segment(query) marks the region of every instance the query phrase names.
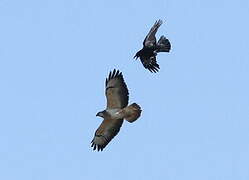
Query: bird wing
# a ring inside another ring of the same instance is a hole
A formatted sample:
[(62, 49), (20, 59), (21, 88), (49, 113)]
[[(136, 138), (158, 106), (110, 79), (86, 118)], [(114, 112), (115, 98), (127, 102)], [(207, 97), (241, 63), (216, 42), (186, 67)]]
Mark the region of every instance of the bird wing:
[(140, 58), (143, 65), (143, 66), (151, 72), (155, 72), (156, 74), (157, 70), (158, 72), (160, 68), (158, 64), (157, 65), (156, 56), (147, 57), (145, 56), (141, 56)]
[(152, 27), (147, 35), (144, 40), (143, 45), (147, 47), (151, 47), (156, 45), (156, 39), (155, 35), (158, 29), (161, 25), (162, 24), (162, 20), (158, 19), (160, 20), (156, 21)]
[(93, 139), (91, 143), (91, 148), (92, 146), (94, 151), (97, 147), (98, 152), (100, 150), (102, 151), (105, 147), (118, 133), (119, 132), (123, 122), (123, 119), (113, 119), (109, 117), (110, 118), (105, 118), (100, 125), (96, 131)]
[(128, 104), (129, 95), (127, 87), (124, 81), (122, 73), (117, 70), (117, 72), (114, 68), (113, 72), (110, 72), (105, 84), (106, 84), (106, 88), (105, 93), (107, 100), (107, 109), (120, 109), (126, 107)]

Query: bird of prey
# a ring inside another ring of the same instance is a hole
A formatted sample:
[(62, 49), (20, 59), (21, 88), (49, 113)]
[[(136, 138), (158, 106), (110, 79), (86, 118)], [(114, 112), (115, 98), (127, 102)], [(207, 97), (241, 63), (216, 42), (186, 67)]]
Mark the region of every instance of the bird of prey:
[(151, 72), (157, 72), (160, 68), (158, 64), (157, 65), (156, 57), (158, 52), (169, 52), (171, 48), (171, 45), (169, 41), (165, 36), (161, 36), (159, 40), (157, 42), (155, 35), (158, 29), (161, 25), (162, 24), (162, 20), (159, 20), (154, 23), (154, 24), (145, 38), (143, 42), (143, 48), (139, 51), (138, 51), (134, 57), (136, 59), (139, 57), (144, 67), (150, 71)]
[(97, 113), (96, 116), (102, 117), (104, 119), (96, 131), (93, 139), (91, 142), (91, 148), (92, 146), (94, 151), (96, 149), (102, 151), (105, 147), (118, 133), (123, 123), (124, 119), (131, 123), (137, 120), (140, 116), (142, 110), (138, 104), (134, 103), (128, 106), (128, 102), (129, 96), (128, 90), (122, 74), (119, 70), (114, 69), (113, 72), (110, 72), (108, 78), (106, 78), (105, 87), (105, 93), (107, 100), (107, 105), (106, 109), (102, 111)]

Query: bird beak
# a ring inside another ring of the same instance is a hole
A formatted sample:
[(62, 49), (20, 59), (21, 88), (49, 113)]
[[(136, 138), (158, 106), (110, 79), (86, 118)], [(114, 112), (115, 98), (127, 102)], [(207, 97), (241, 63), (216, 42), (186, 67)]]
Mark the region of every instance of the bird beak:
[(96, 116), (103, 117), (103, 113), (102, 112), (98, 112), (96, 115)]

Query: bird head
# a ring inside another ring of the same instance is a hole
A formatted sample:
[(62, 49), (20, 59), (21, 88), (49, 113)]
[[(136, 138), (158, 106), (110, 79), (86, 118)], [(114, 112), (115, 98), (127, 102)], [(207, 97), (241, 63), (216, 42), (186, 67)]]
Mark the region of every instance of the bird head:
[(104, 118), (104, 115), (105, 111), (101, 111), (99, 112), (95, 115), (103, 118)]
[(137, 59), (142, 56), (143, 56), (144, 50), (145, 49), (142, 49), (138, 51), (133, 58)]
[(138, 51), (133, 58), (136, 60), (138, 59), (139, 56), (140, 58), (140, 51)]
[(138, 55), (137, 54), (133, 57), (136, 61), (138, 57)]

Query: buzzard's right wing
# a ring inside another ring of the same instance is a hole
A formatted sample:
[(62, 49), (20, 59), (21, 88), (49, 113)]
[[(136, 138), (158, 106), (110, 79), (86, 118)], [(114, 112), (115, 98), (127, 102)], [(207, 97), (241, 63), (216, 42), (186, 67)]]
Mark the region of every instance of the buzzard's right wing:
[(123, 122), (123, 119), (119, 119), (105, 118), (102, 122), (101, 124), (96, 131), (93, 139), (91, 143), (92, 143), (91, 148), (92, 146), (94, 151), (96, 148), (99, 152), (100, 149), (102, 151), (105, 147), (118, 133), (119, 132)]

